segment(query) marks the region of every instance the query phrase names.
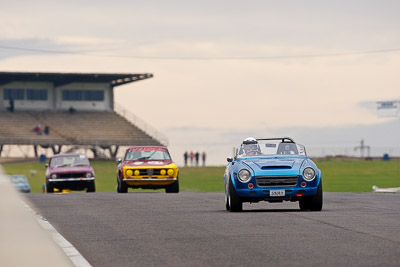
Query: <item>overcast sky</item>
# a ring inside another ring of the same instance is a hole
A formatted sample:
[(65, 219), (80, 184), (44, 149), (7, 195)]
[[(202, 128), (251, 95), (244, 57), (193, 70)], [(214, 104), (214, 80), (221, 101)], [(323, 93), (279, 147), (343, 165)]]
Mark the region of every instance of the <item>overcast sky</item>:
[(363, 137), (372, 146), (400, 146), (392, 141), (400, 132), (400, 122), (394, 118), (381, 119), (377, 116), (374, 103), (381, 100), (399, 99), (400, 69), (400, 1), (209, 1), (157, 1), (79, 1), (75, 0), (63, 1), (0, 1), (0, 71), (75, 72), (103, 72), (152, 73), (155, 77), (115, 88), (115, 101), (169, 137), (171, 151), (177, 162), (181, 163), (184, 150), (205, 151), (209, 154), (209, 163), (222, 165), (241, 140), (251, 135), (258, 137), (277, 135), (291, 136), (308, 147), (355, 147)]

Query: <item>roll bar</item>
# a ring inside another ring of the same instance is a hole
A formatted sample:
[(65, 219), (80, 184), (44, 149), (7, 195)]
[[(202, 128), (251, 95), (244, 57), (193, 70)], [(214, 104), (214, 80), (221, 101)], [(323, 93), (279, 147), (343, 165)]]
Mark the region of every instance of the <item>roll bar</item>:
[(262, 140), (281, 140), (281, 142), (286, 143), (295, 143), (295, 142), (292, 138), (288, 137), (280, 137), (278, 138), (256, 138), (257, 141)]

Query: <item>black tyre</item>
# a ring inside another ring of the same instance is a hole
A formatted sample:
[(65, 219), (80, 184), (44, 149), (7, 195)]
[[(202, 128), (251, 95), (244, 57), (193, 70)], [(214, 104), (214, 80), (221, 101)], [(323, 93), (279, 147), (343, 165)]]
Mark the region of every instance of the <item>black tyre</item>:
[(229, 179), (229, 193), (228, 198), (230, 211), (233, 212), (238, 212), (242, 211), (243, 207), (243, 203), (240, 199), (235, 190), (231, 179)]
[(321, 180), (317, 190), (317, 194), (313, 196), (313, 197), (310, 202), (310, 210), (313, 211), (320, 211), (322, 210), (323, 202), (323, 195), (322, 184), (322, 180)]
[(229, 190), (229, 183), (230, 182), (226, 183), (225, 188), (225, 207), (227, 211), (230, 211), (230, 205)]
[(86, 192), (88, 193), (95, 192), (95, 182), (93, 181), (92, 183), (91, 181), (87, 188)]
[(316, 195), (304, 197), (299, 202), (299, 206), (301, 210), (321, 211), (322, 210), (323, 202), (323, 196), (322, 183), (322, 179), (319, 184)]
[(128, 188), (127, 184), (123, 181), (121, 180), (123, 179), (119, 176), (117, 179), (117, 192), (120, 193), (126, 193), (128, 192)]
[(307, 211), (305, 210), (310, 210), (310, 206), (311, 198), (310, 196), (305, 196), (307, 197), (301, 197), (303, 198), (299, 200), (299, 204), (300, 210)]
[(54, 188), (52, 184), (50, 183), (46, 183), (46, 189), (47, 193), (54, 193)]
[(118, 175), (117, 178), (117, 192), (120, 193), (121, 193), (120, 190), (120, 183)]
[(169, 186), (165, 188), (166, 193), (179, 193), (179, 177), (174, 183)]

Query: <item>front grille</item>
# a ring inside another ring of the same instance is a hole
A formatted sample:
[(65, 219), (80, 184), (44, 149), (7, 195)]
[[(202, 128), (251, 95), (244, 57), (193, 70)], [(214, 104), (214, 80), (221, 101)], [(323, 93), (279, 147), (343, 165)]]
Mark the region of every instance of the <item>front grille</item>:
[(300, 176), (265, 176), (261, 177), (256, 177), (256, 180), (257, 186), (261, 187), (288, 186), (293, 186), (297, 185), (299, 177)]
[[(139, 175), (142, 176), (157, 176), (161, 175), (160, 173), (161, 169), (138, 169), (140, 173)], [(134, 168), (133, 171), (135, 171)]]
[(85, 177), (85, 173), (62, 173), (64, 174), (59, 174), (59, 178), (78, 178)]

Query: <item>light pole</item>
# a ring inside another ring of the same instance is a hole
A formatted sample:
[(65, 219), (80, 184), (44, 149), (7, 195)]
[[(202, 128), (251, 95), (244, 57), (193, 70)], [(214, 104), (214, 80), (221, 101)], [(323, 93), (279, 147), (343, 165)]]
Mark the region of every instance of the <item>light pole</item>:
[(364, 149), (367, 149), (367, 158), (370, 158), (370, 146), (366, 145), (364, 145), (364, 139), (361, 139), (360, 145), (355, 147), (354, 150), (357, 151), (359, 149), (361, 153), (361, 158), (364, 158)]

